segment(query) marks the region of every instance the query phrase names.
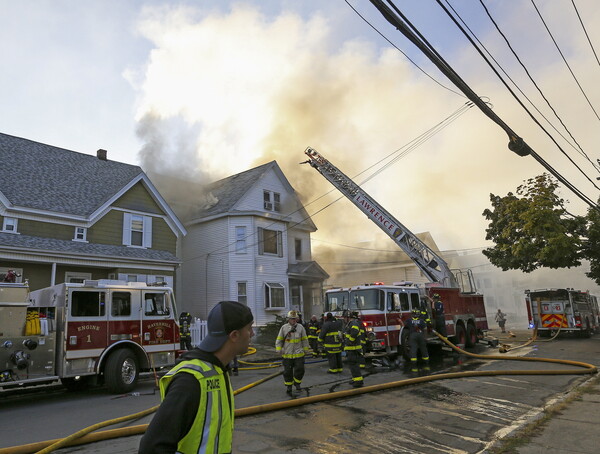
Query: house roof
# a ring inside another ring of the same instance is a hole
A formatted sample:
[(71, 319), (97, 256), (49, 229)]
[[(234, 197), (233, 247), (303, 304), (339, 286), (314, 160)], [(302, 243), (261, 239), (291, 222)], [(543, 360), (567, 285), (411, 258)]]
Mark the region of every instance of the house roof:
[(0, 196), (4, 196), (10, 207), (49, 211), (68, 215), (89, 216), (136, 177), (143, 173), (141, 167), (109, 160), (102, 160), (94, 156), (76, 152), (0, 133)]
[(179, 263), (182, 261), (168, 251), (112, 245), (46, 238), (17, 234), (0, 232), (0, 249), (9, 248), (19, 250), (23, 249), (30, 253), (41, 253), (48, 252), (89, 257), (92, 256), (97, 257), (122, 258), (132, 260), (155, 261), (175, 263)]
[[(240, 173), (236, 174), (209, 184), (204, 190), (205, 196), (203, 200), (209, 202), (213, 200), (217, 202), (213, 204), (207, 203), (196, 211), (193, 219), (197, 221), (205, 218), (216, 217), (223, 215), (230, 215), (236, 213), (236, 205), (243, 197), (267, 172), (272, 171), (275, 173), (289, 193), (297, 197), (296, 192), (289, 182), (275, 160), (267, 163)], [(299, 204), (299, 211), (305, 225), (310, 227), (313, 231), (316, 227), (302, 205), (303, 204)]]
[(248, 170), (225, 178), (212, 183), (207, 186), (205, 191), (211, 193), (218, 201), (215, 205), (199, 209), (196, 217), (200, 218), (207, 217), (230, 212), (234, 206), (262, 175), (272, 167), (277, 165), (275, 160), (270, 162)]
[(307, 261), (288, 265), (288, 276), (293, 277), (318, 281), (321, 281), (329, 278), (329, 274), (315, 261)]

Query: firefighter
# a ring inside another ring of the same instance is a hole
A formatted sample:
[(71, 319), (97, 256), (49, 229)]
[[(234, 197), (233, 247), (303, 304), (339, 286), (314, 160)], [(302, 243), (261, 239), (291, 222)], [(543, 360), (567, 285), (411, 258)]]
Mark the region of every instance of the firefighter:
[(192, 317), (189, 312), (181, 312), (179, 319), (180, 341), (180, 350), (192, 350), (191, 337), (191, 327)]
[(320, 332), (319, 337), (323, 344), (326, 352), (329, 363), (329, 368), (327, 373), (334, 374), (340, 373), (343, 371), (342, 362), (342, 334), (343, 326), (342, 321), (335, 318), (331, 312), (328, 312)]
[(352, 312), (352, 317), (357, 319), (359, 321), (360, 329), (360, 338), (361, 348), (360, 352), (359, 365), (361, 369), (366, 368), (366, 361), (365, 357), (366, 349), (366, 333), (365, 328), (360, 318), (360, 314), (357, 310)]
[(358, 313), (345, 310), (343, 311), (344, 327), (344, 350), (346, 353), (346, 360), (349, 366), (352, 377), (350, 384), (355, 388), (363, 387), (363, 377), (360, 368), (360, 358), (362, 355), (361, 332), (361, 325), (362, 325), (358, 319)]
[(313, 356), (319, 356), (319, 348), (318, 337), (320, 332), (321, 326), (316, 316), (317, 315), (313, 315), (308, 323), (308, 338), (309, 344), (313, 352)]
[(413, 308), (412, 313), (412, 318), (408, 319), (405, 324), (405, 328), (409, 330), (410, 359), (413, 371), (416, 371), (417, 359), (419, 353), (420, 353), (423, 361), (428, 362), (429, 360), (429, 355), (426, 344), (424, 333), (427, 328), (426, 322), (421, 318), (421, 310), (417, 308)]
[(301, 389), (301, 384), (305, 371), (304, 362), (305, 354), (309, 349), (308, 338), (304, 326), (298, 323), (299, 316), (297, 312), (293, 310), (287, 313), (288, 322), (281, 327), (277, 336), (275, 345), (276, 351), (282, 355), (283, 360), (282, 362), (284, 369), (283, 375), (287, 393), (292, 395), (292, 385), (294, 385), (299, 392)]
[(221, 301), (211, 309), (207, 319), (207, 334), (198, 347), (179, 356), (178, 362), (160, 381), (161, 403), (140, 442), (138, 454), (176, 453), (187, 454), (198, 453), (231, 453), (234, 421), (234, 395), (229, 378), (226, 365), (236, 356), (247, 352), (253, 332), (253, 315), (247, 306), (235, 301)]
[(434, 316), (435, 323), (434, 326), (436, 331), (445, 337), (447, 336), (446, 328), (445, 323), (445, 318), (444, 305), (441, 300), (440, 295), (436, 293), (433, 295), (433, 299), (428, 297), (432, 305), (432, 309)]

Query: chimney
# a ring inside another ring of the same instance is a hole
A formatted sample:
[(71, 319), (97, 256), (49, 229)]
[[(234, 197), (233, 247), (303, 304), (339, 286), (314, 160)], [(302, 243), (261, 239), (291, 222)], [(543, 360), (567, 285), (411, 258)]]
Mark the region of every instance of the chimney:
[(97, 152), (97, 158), (104, 161), (107, 161), (107, 150), (102, 149), (98, 149)]

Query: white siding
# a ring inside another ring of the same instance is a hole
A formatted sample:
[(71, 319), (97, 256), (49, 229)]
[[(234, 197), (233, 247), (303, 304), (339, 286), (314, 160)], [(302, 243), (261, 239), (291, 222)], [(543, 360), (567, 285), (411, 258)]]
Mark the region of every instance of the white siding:
[(189, 312), (194, 316), (205, 319), (211, 307), (219, 301), (229, 298), (228, 278), (229, 272), (229, 251), (234, 250), (235, 246), (227, 235), (228, 225), (227, 218), (220, 219), (188, 227), (188, 234), (183, 238), (182, 247), (182, 263), (183, 298), (178, 303), (181, 309)]
[[(289, 263), (296, 263), (299, 261), (303, 262), (312, 260), (311, 255), (310, 237), (310, 233), (303, 230), (293, 229), (295, 228), (290, 228), (287, 234), (288, 238), (288, 254)], [(295, 240), (300, 239), (302, 243), (302, 256), (300, 260), (296, 259)]]

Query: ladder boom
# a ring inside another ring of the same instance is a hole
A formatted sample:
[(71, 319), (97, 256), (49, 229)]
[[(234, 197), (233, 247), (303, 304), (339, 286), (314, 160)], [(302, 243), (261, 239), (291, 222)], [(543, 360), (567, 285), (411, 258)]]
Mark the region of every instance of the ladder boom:
[(381, 206), (357, 184), (313, 148), (309, 147), (304, 152), (309, 158), (308, 163), (315, 169), (375, 223), (400, 247), (426, 276), (431, 281), (456, 288), (456, 284), (453, 274), (444, 260)]

